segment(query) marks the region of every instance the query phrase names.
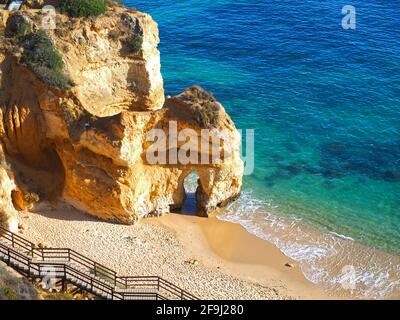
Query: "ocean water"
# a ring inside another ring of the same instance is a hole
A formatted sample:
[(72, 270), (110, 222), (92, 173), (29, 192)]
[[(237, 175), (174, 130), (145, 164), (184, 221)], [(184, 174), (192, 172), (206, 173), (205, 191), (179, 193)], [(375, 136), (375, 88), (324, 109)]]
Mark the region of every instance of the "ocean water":
[[(255, 129), (255, 172), (246, 178), (242, 197), (219, 217), (242, 224), (250, 231), (277, 244), (282, 251), (299, 262), (305, 275), (312, 281), (364, 297), (400, 297), (400, 16), (400, 2), (375, 0), (350, 2), (356, 9), (356, 30), (343, 30), (341, 25), (343, 1), (329, 0), (280, 1), (274, 0), (188, 0), (184, 1), (158, 0), (126, 0), (125, 4), (150, 13), (159, 24), (161, 41), (160, 45), (162, 69), (167, 95), (174, 95), (195, 83), (216, 94), (240, 129)], [(349, 276), (354, 282), (350, 289), (347, 280)]]

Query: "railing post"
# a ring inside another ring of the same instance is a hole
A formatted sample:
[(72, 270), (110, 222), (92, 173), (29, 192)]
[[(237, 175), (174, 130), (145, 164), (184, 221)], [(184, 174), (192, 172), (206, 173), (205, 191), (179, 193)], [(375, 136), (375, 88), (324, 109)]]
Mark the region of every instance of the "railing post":
[(62, 292), (66, 292), (67, 290), (67, 285), (65, 277), (62, 281)]
[[(160, 277), (118, 277), (116, 272), (90, 259), (84, 257), (72, 250), (68, 248), (67, 253), (68, 262), (72, 260), (72, 254), (77, 259), (77, 263), (82, 265), (86, 268), (94, 268), (94, 275), (98, 276), (108, 282), (105, 284), (97, 281), (94, 277), (90, 277), (90, 281), (87, 280), (87, 276), (83, 274), (85, 283), (91, 287), (91, 291), (95, 290), (93, 285), (98, 284), (99, 288), (99, 292), (103, 294), (107, 291), (107, 295), (111, 294), (111, 299), (124, 299), (127, 297), (145, 297), (147, 294), (121, 293), (118, 292), (118, 286), (123, 286), (127, 289), (132, 285), (133, 287), (142, 286), (153, 286), (155, 279), (157, 282), (157, 289), (156, 298), (162, 300), (167, 298), (160, 294), (161, 289), (171, 293), (176, 297), (180, 297), (181, 300), (193, 299), (197, 298), (184, 290), (167, 281)], [(52, 259), (58, 253), (62, 252), (61, 256), (65, 258), (65, 249), (41, 248), (30, 242), (12, 233), (8, 233), (6, 238), (8, 243), (7, 246), (1, 246), (6, 248), (5, 252), (7, 255), (4, 260), (11, 267), (11, 259), (14, 259), (14, 269), (20, 269), (19, 264), (22, 260), (23, 265), (27, 266), (28, 276), (32, 274), (32, 278), (36, 278), (36, 272), (38, 272), (38, 278), (42, 278), (42, 272), (43, 266), (40, 262), (36, 263), (32, 260), (36, 257), (44, 262), (48, 259)], [(63, 286), (67, 284), (67, 271), (74, 277), (79, 273), (76, 269), (72, 268), (67, 264), (63, 262)], [(17, 250), (13, 249), (15, 246), (24, 248), (24, 253), (20, 254)], [(9, 246), (9, 241), (11, 241), (12, 246)], [(113, 283), (115, 286), (109, 285)], [(60, 265), (58, 262), (56, 265)]]

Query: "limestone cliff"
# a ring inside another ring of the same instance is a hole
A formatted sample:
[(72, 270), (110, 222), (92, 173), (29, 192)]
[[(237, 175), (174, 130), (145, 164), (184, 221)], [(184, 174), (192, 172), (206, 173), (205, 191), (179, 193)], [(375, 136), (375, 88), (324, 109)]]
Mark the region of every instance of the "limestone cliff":
[[(15, 210), (27, 210), (38, 201), (66, 201), (79, 209), (102, 219), (124, 223), (131, 223), (145, 216), (162, 214), (181, 207), (185, 199), (184, 180), (192, 172), (198, 172), (199, 183), (196, 195), (199, 214), (206, 215), (217, 207), (225, 205), (240, 194), (244, 164), (240, 158), (240, 137), (232, 121), (220, 103), (199, 87), (191, 87), (181, 94), (165, 100), (160, 66), (159, 41), (157, 24), (146, 14), (117, 6), (97, 18), (71, 19), (57, 12), (57, 28), (46, 32), (52, 44), (63, 59), (63, 71), (69, 77), (71, 86), (62, 88), (51, 84), (46, 77), (39, 76), (23, 55), (29, 47), (3, 34), (7, 29), (12, 30), (12, 22), (25, 20), (29, 24), (31, 34), (39, 33), (41, 12), (29, 10), (14, 13), (0, 12), (0, 89), (0, 155), (2, 162), (0, 169), (0, 216), (4, 225), (16, 227)], [(185, 150), (188, 144), (181, 140), (175, 144), (167, 144), (162, 152), (168, 155), (167, 163), (152, 163), (147, 156), (150, 149), (155, 146), (148, 140), (155, 128), (166, 133), (165, 139), (172, 142), (171, 123), (176, 125), (176, 130), (190, 129), (199, 136), (206, 129), (227, 133), (221, 143), (206, 142), (207, 149), (195, 143), (193, 158), (210, 159), (216, 153), (225, 155), (219, 162), (197, 162), (168, 161), (170, 156)], [(138, 48), (132, 50), (132, 39), (140, 39), (133, 44)]]

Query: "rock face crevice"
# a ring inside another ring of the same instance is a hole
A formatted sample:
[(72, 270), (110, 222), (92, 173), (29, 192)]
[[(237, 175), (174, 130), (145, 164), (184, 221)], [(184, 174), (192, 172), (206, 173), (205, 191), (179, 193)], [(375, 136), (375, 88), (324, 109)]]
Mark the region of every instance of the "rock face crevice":
[[(65, 69), (74, 84), (71, 89), (60, 89), (46, 85), (29, 69), (19, 62), (20, 48), (6, 40), (0, 46), (0, 158), (2, 162), (0, 169), (0, 223), (15, 229), (15, 210), (29, 210), (35, 202), (43, 200), (66, 201), (77, 208), (101, 219), (129, 224), (148, 215), (159, 215), (181, 208), (186, 197), (183, 184), (187, 175), (194, 171), (198, 173), (199, 183), (196, 195), (199, 214), (206, 216), (217, 207), (223, 206), (237, 198), (242, 185), (243, 163), (240, 157), (240, 137), (231, 119), (219, 102), (200, 87), (191, 87), (175, 97), (165, 99), (160, 66), (159, 41), (157, 24), (147, 14), (116, 7), (112, 11), (93, 19), (69, 19), (63, 15), (57, 14), (58, 28), (48, 34), (64, 61)], [(166, 141), (174, 141), (170, 123), (177, 131), (190, 130), (191, 134), (200, 137), (205, 130), (224, 133), (221, 146), (211, 141), (202, 146), (200, 138), (192, 149), (191, 159), (213, 159), (216, 153), (224, 155), (220, 161), (192, 162), (170, 161), (174, 154), (184, 154), (189, 141), (183, 140), (166, 144), (157, 152), (158, 156), (164, 153), (168, 161), (154, 163), (148, 156), (155, 143), (149, 139), (155, 129), (164, 132)], [(132, 35), (143, 38), (140, 49), (136, 52), (127, 51), (126, 42)], [(22, 12), (30, 22), (37, 21), (35, 11)], [(7, 22), (3, 21), (5, 25), (0, 27), (1, 34)]]

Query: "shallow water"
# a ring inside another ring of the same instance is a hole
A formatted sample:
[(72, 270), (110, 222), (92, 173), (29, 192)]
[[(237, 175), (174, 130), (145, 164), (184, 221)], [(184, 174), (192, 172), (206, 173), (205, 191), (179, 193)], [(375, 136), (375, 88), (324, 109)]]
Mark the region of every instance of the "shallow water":
[[(356, 30), (342, 30), (341, 23), (343, 2), (330, 0), (322, 1), (200, 0), (181, 1), (161, 0), (148, 1), (138, 0), (124, 2), (150, 14), (159, 22), (161, 40), (160, 49), (166, 94), (173, 95), (193, 84), (198, 84), (213, 92), (224, 105), (240, 129), (256, 129), (255, 146), (255, 172), (246, 178), (243, 196), (221, 218), (242, 223), (251, 231), (274, 242), (288, 255), (301, 262), (302, 268), (308, 278), (315, 282), (336, 286), (343, 277), (342, 269), (352, 265), (356, 274), (356, 294), (368, 297), (386, 297), (398, 291), (400, 286), (400, 33), (400, 3), (376, 0), (352, 2), (358, 12)], [(388, 256), (380, 251), (394, 254)]]

